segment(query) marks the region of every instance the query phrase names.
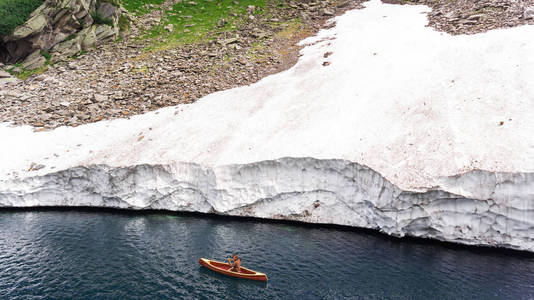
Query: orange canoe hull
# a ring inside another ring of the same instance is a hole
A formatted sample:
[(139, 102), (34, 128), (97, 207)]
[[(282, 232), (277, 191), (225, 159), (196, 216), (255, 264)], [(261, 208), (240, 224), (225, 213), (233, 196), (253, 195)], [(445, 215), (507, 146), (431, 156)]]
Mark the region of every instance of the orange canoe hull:
[(199, 264), (209, 269), (222, 274), (234, 277), (252, 280), (263, 281), (267, 281), (268, 279), (266, 274), (241, 267), (241, 272), (236, 272), (230, 271), (230, 265), (227, 263), (212, 260), (203, 258), (199, 258)]

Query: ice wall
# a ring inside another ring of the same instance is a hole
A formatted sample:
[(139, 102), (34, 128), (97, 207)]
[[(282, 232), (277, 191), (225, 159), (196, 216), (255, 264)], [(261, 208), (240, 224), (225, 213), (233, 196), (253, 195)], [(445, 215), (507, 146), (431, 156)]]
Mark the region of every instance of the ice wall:
[(6, 207), (63, 206), (85, 206), (133, 209), (161, 209), (177, 211), (189, 211), (264, 218), (292, 220), (314, 223), (336, 224), (376, 229), (391, 235), (425, 237), (467, 244), (487, 245), (534, 251), (534, 173), (496, 173), (477, 171), (442, 179), (443, 185), (424, 192), (403, 191), (369, 168), (344, 160), (321, 160), (310, 158), (283, 158), (242, 165), (231, 165), (208, 168), (193, 163), (176, 163), (168, 165), (142, 165), (114, 168), (102, 165), (79, 167), (35, 177), (0, 182), (0, 206)]

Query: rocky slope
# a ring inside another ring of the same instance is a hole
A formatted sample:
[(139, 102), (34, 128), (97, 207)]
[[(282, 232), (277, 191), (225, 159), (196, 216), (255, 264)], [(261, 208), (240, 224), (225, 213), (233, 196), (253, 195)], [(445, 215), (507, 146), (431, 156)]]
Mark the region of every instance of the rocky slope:
[[(167, 0), (161, 6), (155, 7), (147, 14), (134, 18), (131, 30), (120, 43), (108, 43), (95, 49), (91, 48), (75, 60), (54, 64), (43, 74), (32, 76), (26, 80), (5, 86), (0, 82), (0, 121), (11, 121), (17, 124), (27, 124), (48, 129), (64, 125), (72, 126), (143, 113), (167, 106), (193, 102), (210, 93), (253, 83), (266, 76), (289, 68), (295, 63), (299, 48), (294, 44), (319, 29), (325, 20), (346, 10), (361, 7), (361, 0), (336, 1), (332, 0), (290, 0), (290, 6), (280, 7), (274, 2), (267, 2), (267, 7), (250, 9), (255, 16), (252, 20), (248, 13), (241, 16), (245, 21), (238, 26), (239, 35), (215, 28), (214, 41), (206, 41), (193, 45), (185, 45), (155, 52), (144, 51), (153, 42), (140, 38), (146, 31), (163, 24), (166, 16), (178, 1)], [(428, 25), (437, 30), (454, 34), (472, 34), (498, 28), (505, 28), (527, 24), (534, 24), (534, 5), (529, 1), (511, 1), (495, 0), (473, 1), (458, 0), (446, 1), (388, 1), (383, 2), (406, 3), (425, 3), (433, 9), (427, 13)]]
[(428, 13), (429, 25), (437, 30), (453, 34), (473, 34), (499, 28), (506, 28), (528, 24), (534, 24), (534, 2), (530, 0), (479, 0), (475, 1), (469, 0), (451, 0), (447, 1), (425, 0), (382, 0), (386, 3), (401, 4), (413, 4), (426, 5), (432, 8), (432, 11)]
[(428, 7), (389, 5), (374, 1), (363, 4), (367, 8), (350, 11), (335, 19), (336, 25), (302, 42), (302, 55), (294, 68), (265, 78), (252, 85), (211, 94), (192, 104), (164, 108), (130, 118), (37, 132), (28, 126), (16, 127), (0, 123), (0, 140), (10, 147), (0, 147), (0, 205), (6, 206), (73, 205), (182, 210), (339, 224), (377, 229), (389, 234), (418, 236), (470, 244), (485, 245), (534, 251), (534, 144), (533, 133), (534, 58), (533, 26), (529, 25), (472, 35), (452, 36), (426, 27)]
[[(274, 2), (267, 2), (266, 7), (250, 7), (245, 14), (238, 16), (237, 31), (214, 28), (213, 39), (202, 39), (192, 44), (186, 44), (156, 51), (145, 51), (155, 41), (143, 39), (143, 34), (155, 27), (160, 26), (178, 1), (167, 0), (162, 5), (151, 10), (148, 14), (135, 17), (130, 30), (119, 43), (109, 43), (88, 51), (75, 60), (51, 65), (45, 73), (31, 77), (24, 81), (4, 87), (4, 93), (0, 92), (0, 121), (12, 121), (16, 124), (27, 124), (48, 129), (64, 125), (74, 126), (106, 119), (135, 115), (167, 106), (193, 102), (210, 93), (253, 83), (266, 76), (289, 68), (296, 62), (300, 47), (295, 44), (317, 31), (327, 19), (348, 9), (356, 8), (361, 0), (344, 1), (339, 4), (329, 0), (314, 1), (300, 0), (286, 7), (280, 7)], [(3, 82), (0, 78), (0, 91)]]

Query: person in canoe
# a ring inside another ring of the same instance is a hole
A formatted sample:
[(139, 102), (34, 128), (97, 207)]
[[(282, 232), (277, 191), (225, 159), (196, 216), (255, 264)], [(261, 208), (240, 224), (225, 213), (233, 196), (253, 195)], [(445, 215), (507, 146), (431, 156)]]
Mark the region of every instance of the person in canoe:
[(230, 264), (230, 269), (228, 270), (235, 272), (240, 272), (241, 263), (241, 259), (239, 258), (238, 258), (237, 254), (234, 254), (232, 258), (228, 258), (229, 266)]

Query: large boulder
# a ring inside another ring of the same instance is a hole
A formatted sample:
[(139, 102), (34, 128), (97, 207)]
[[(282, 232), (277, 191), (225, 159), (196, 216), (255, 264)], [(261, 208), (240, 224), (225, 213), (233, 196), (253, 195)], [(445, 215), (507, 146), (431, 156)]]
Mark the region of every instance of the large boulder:
[(82, 49), (86, 49), (96, 44), (97, 40), (97, 37), (95, 31), (96, 26), (92, 26), (90, 27), (85, 29), (81, 31), (79, 35)]
[(117, 31), (117, 27), (113, 27), (108, 25), (97, 25), (95, 29), (96, 38), (98, 43), (104, 43), (108, 42), (112, 40), (116, 37)]
[(51, 49), (53, 62), (62, 61), (78, 53), (91, 47), (103, 44), (115, 39), (118, 33), (118, 27), (114, 27), (104, 24), (99, 25), (93, 25), (80, 31), (74, 38), (66, 40), (58, 44)]
[(53, 56), (53, 61), (57, 61), (61, 60), (65, 58), (71, 57), (78, 53), (82, 50), (80, 44), (79, 39), (75, 38), (77, 39), (72, 39), (64, 41), (56, 45), (52, 50)]
[(35, 35), (41, 33), (47, 25), (47, 18), (43, 15), (37, 15), (30, 19), (22, 25), (16, 28), (12, 34), (11, 39), (22, 39), (27, 37), (31, 35)]
[(8, 84), (16, 83), (18, 78), (11, 76), (11, 74), (7, 72), (2, 69), (2, 64), (0, 64), (0, 92), (5, 85)]
[(23, 62), (21, 66), (23, 68), (27, 70), (33, 70), (41, 68), (46, 62), (46, 58), (39, 52), (42, 50), (36, 50), (26, 58)]
[[(19, 26), (8, 36), (0, 37), (0, 60), (9, 63), (13, 63), (23, 60), (31, 54), (38, 50), (44, 50), (52, 52), (58, 52), (54, 57), (62, 56), (69, 57), (86, 48), (115, 39), (119, 35), (118, 21), (122, 10), (109, 3), (101, 3), (97, 0), (46, 0), (41, 6), (34, 11), (23, 25)], [(108, 25), (96, 24), (93, 17), (95, 13), (110, 21)]]
[(97, 10), (97, 12), (105, 18), (109, 19), (113, 21), (118, 21), (118, 19), (120, 15), (120, 8), (117, 7), (110, 3), (103, 2), (105, 3), (99, 3)]
[(523, 17), (525, 20), (529, 20), (534, 19), (534, 6), (531, 6), (526, 8), (523, 13)]
[(4, 71), (5, 70), (0, 69), (0, 79), (9, 78), (12, 76), (9, 73)]

